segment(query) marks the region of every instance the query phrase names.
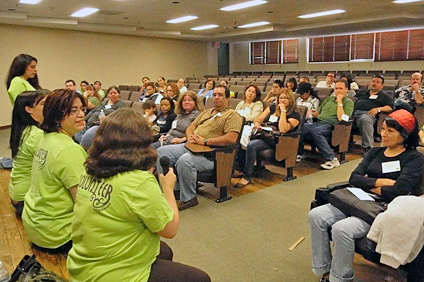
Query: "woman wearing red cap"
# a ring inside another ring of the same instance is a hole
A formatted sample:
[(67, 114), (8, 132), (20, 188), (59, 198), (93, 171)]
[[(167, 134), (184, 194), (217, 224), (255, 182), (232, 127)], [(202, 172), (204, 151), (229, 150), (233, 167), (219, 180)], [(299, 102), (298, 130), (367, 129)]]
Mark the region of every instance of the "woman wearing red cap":
[[(382, 147), (376, 147), (369, 150), (364, 156), (363, 160), (350, 176), (349, 183), (354, 186), (381, 196), (388, 202), (392, 201), (397, 196), (412, 194), (417, 195), (424, 166), (424, 156), (415, 150), (418, 145), (418, 125), (414, 116), (406, 110), (399, 110), (392, 113), (385, 119), (381, 133), (382, 139)], [(331, 204), (327, 204), (313, 209), (309, 213), (308, 218), (311, 231), (311, 238), (313, 262), (313, 270), (316, 275), (322, 277), (320, 281), (342, 282), (352, 281), (354, 277), (353, 264), (355, 249), (355, 239), (361, 238), (367, 235), (370, 225), (361, 219), (353, 216), (348, 217), (342, 212)], [(330, 238), (328, 230), (331, 226), (331, 235), (334, 245), (333, 255), (330, 249)]]

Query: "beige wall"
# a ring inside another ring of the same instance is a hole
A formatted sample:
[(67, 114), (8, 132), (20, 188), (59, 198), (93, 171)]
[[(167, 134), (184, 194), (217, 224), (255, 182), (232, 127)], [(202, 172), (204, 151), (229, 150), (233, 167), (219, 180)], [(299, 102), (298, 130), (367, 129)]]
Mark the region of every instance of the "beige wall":
[(0, 126), (10, 125), (11, 106), (6, 91), (4, 81), (13, 58), (20, 53), (29, 53), (38, 59), (38, 72), (42, 88), (54, 89), (63, 87), (66, 79), (74, 79), (78, 83), (82, 80), (94, 81), (101, 80), (104, 89), (113, 84), (140, 84), (142, 76), (149, 76), (152, 80), (163, 75), (166, 79), (193, 76), (203, 77), (204, 74), (217, 74), (217, 52), (206, 42), (177, 40), (106, 34), (42, 28), (6, 25), (0, 25), (0, 36), (2, 43), (0, 54), (0, 78), (2, 82), (0, 100), (2, 107), (0, 114)]
[(309, 71), (322, 70), (424, 70), (424, 65), (423, 61), (395, 62), (361, 62), (339, 63), (313, 63), (311, 64), (307, 63), (306, 51), (307, 40), (303, 38), (299, 40), (299, 59), (297, 64), (277, 65), (249, 65), (249, 42), (239, 43), (234, 43), (230, 44), (230, 72), (239, 71), (301, 71), (305, 70)]

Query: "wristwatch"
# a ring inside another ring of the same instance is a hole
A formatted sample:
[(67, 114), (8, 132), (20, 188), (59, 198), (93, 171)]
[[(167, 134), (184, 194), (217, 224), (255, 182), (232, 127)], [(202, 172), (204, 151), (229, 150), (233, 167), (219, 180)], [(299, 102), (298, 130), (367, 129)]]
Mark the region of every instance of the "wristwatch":
[(205, 138), (204, 141), (204, 145), (207, 146), (207, 141), (209, 140)]
[(343, 107), (343, 104), (341, 103), (337, 105), (340, 107)]

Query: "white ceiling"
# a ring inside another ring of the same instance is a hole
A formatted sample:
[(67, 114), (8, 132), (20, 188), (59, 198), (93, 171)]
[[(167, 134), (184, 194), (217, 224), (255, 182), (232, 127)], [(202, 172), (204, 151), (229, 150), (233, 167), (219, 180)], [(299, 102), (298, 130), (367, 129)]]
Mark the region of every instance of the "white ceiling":
[[(267, 4), (241, 10), (229, 12), (220, 11), (221, 7), (244, 2), (244, 0), (87, 0), (83, 1), (69, 0), (44, 0), (38, 5), (19, 4), (19, 0), (0, 0), (0, 23), (100, 32), (146, 36), (200, 40), (242, 41), (262, 39), (302, 37), (306, 36), (360, 32), (388, 29), (419, 27), (424, 27), (424, 1), (407, 4), (393, 4), (391, 0), (380, 0), (376, 1), (364, 0), (325, 1), (319, 0), (312, 1), (298, 0), (268, 0)], [(310, 19), (298, 19), (299, 15), (324, 11), (333, 9), (344, 9), (347, 13)], [(97, 13), (84, 18), (71, 18), (70, 14), (84, 7), (93, 7), (101, 9)], [(167, 20), (188, 15), (197, 15), (198, 19), (184, 23), (174, 24), (167, 24)], [(259, 21), (270, 21), (270, 25), (255, 28), (241, 29), (236, 26)], [(189, 28), (207, 24), (218, 24), (219, 28), (203, 31), (191, 31)], [(172, 1), (179, 1), (179, 4), (173, 4)]]

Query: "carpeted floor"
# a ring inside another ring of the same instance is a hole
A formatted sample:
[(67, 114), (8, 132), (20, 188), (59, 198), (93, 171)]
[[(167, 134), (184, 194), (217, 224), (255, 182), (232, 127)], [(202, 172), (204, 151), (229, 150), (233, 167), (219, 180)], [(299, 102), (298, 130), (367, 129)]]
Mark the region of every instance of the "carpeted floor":
[[(352, 170), (358, 165), (359, 159), (347, 163), (331, 171), (323, 171), (306, 176), (246, 195), (238, 197), (228, 202), (217, 204), (207, 198), (199, 197), (200, 205), (180, 213), (181, 219), (180, 231), (176, 238), (167, 241), (174, 250), (176, 261), (199, 267), (209, 273), (214, 281), (317, 281), (311, 270), (311, 255), (307, 214), (309, 210), (309, 205), (314, 196), (315, 188), (335, 182), (343, 181), (348, 179)], [(293, 252), (287, 249), (301, 237), (306, 238)]]

